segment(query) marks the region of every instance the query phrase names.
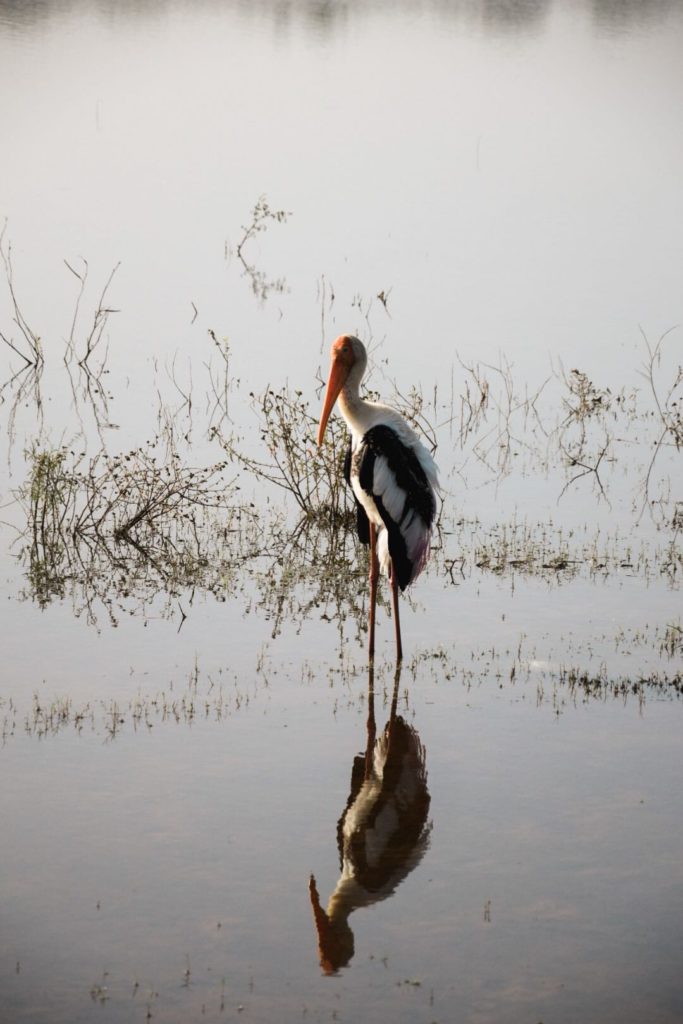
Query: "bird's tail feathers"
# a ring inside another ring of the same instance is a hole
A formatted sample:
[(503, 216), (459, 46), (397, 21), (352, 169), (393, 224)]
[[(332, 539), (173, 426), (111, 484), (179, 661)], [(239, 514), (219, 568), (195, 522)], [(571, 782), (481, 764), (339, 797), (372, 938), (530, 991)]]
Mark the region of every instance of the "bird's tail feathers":
[[(430, 531), (423, 528), (413, 533), (406, 551), (407, 558), (406, 567), (409, 571), (409, 578), (402, 578), (399, 570), (399, 578), (402, 591), (413, 582), (420, 574), (426, 566), (430, 553)], [(377, 555), (381, 571), (386, 575), (390, 576), (391, 562), (391, 556), (389, 550), (389, 536), (386, 527), (382, 526), (379, 530), (377, 541)]]

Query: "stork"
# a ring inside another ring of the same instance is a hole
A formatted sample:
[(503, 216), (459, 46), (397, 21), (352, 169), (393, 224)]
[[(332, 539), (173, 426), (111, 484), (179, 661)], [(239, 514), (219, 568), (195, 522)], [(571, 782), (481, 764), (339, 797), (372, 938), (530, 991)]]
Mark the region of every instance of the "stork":
[(439, 488), (437, 467), (430, 453), (402, 416), (390, 407), (363, 399), (358, 391), (367, 366), (367, 353), (361, 341), (350, 335), (340, 335), (332, 345), (330, 372), (318, 432), (318, 445), (322, 444), (327, 423), (336, 400), (351, 434), (345, 460), (344, 475), (355, 497), (359, 540), (370, 547), (370, 596), (369, 659), (373, 662), (375, 650), (375, 609), (380, 568), (390, 577), (397, 657), (399, 664), (402, 658), (398, 595), (418, 577), (427, 562)]

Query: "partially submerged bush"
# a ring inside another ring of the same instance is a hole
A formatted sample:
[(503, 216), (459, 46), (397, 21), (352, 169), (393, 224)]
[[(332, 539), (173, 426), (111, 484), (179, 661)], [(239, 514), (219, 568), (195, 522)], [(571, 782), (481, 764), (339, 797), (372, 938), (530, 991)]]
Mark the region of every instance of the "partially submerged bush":
[[(113, 597), (128, 597), (137, 588), (143, 603), (160, 590), (174, 597), (182, 587), (199, 585), (218, 593), (228, 565), (237, 560), (236, 552), (254, 551), (245, 538), (246, 527), (254, 512), (229, 503), (234, 493), (224, 478), (225, 462), (202, 468), (183, 467), (172, 443), (165, 447), (158, 438), (146, 446), (111, 457), (102, 452), (90, 460), (64, 447), (53, 449), (36, 446), (27, 453), (29, 476), (17, 495), (27, 514), (22, 553), (27, 560), (31, 596), (42, 606), (65, 595), (68, 585), (81, 585), (84, 593), (83, 604), (91, 611), (94, 599), (111, 606)], [(237, 543), (226, 544), (226, 538), (235, 541), (238, 530), (242, 535)]]
[(346, 428), (338, 416), (332, 419), (322, 445), (318, 447), (315, 441), (318, 418), (312, 414), (301, 391), (290, 392), (287, 386), (277, 391), (267, 388), (261, 396), (249, 395), (259, 420), (260, 435), (268, 458), (258, 459), (250, 456), (241, 450), (234, 438), (225, 438), (216, 431), (212, 434), (221, 444), (228, 458), (258, 478), (290, 493), (302, 514), (309, 519), (319, 519), (328, 523), (350, 523), (351, 505), (343, 475), (343, 464), (347, 443)]

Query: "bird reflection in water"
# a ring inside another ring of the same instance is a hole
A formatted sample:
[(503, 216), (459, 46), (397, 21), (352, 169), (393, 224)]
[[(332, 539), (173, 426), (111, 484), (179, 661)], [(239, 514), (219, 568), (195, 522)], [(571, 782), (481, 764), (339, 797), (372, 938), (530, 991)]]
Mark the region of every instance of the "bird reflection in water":
[(397, 712), (400, 666), (396, 672), (389, 720), (378, 737), (375, 720), (373, 668), (369, 669), (367, 743), (365, 752), (355, 757), (352, 771), (350, 796), (337, 828), (341, 875), (325, 909), (321, 905), (314, 876), (310, 877), (309, 891), (318, 938), (320, 964), (325, 974), (333, 974), (349, 963), (354, 953), (354, 936), (348, 922), (349, 915), (358, 908), (369, 906), (390, 896), (421, 860), (427, 848), (431, 826), (427, 819), (430, 805), (424, 749), (417, 732)]

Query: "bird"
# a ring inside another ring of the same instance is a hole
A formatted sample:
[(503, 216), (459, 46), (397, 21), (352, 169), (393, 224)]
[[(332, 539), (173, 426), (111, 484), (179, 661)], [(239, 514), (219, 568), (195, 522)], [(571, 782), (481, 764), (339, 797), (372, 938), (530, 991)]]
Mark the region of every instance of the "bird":
[(322, 445), (329, 418), (337, 400), (350, 434), (344, 465), (344, 476), (354, 495), (358, 535), (361, 542), (370, 548), (370, 592), (369, 659), (373, 661), (375, 653), (375, 610), (380, 569), (388, 575), (391, 586), (397, 662), (401, 662), (403, 654), (398, 605), (399, 590), (403, 591), (417, 578), (427, 563), (439, 492), (438, 468), (430, 452), (402, 416), (389, 406), (361, 398), (360, 385), (367, 367), (367, 354), (364, 344), (356, 337), (344, 333), (334, 341), (331, 351), (331, 365), (317, 436), (318, 445)]
[(350, 796), (336, 828), (340, 865), (340, 877), (324, 910), (321, 904), (315, 877), (309, 878), (309, 896), (318, 939), (319, 962), (325, 974), (334, 974), (349, 963), (354, 953), (354, 937), (348, 918), (357, 909), (368, 907), (389, 897), (421, 861), (429, 845), (432, 825), (429, 820), (430, 796), (427, 783), (426, 752), (416, 729), (397, 714), (400, 666), (396, 670), (389, 720), (378, 736), (375, 718), (373, 665), (369, 669), (367, 734), (365, 750), (354, 758), (351, 775)]

